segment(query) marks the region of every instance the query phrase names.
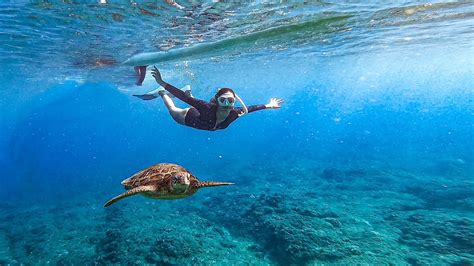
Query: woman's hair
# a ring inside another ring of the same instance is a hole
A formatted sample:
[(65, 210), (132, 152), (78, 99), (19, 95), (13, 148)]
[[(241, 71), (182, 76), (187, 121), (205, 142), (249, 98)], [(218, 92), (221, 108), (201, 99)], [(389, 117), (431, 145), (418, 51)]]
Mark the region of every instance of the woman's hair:
[(222, 95), (228, 92), (232, 93), (234, 96), (235, 98), (235, 93), (232, 89), (228, 88), (220, 88), (215, 95), (210, 101), (210, 102), (214, 104), (218, 104), (218, 103), (217, 99)]

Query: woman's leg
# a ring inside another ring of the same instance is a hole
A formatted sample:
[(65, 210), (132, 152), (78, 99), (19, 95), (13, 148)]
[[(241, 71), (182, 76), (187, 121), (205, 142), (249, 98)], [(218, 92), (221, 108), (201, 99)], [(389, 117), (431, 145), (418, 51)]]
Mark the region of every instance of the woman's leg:
[(176, 107), (171, 97), (164, 93), (160, 93), (161, 96), (170, 114), (175, 121), (180, 124), (185, 125), (185, 118), (187, 113), (190, 108), (186, 108), (184, 109)]

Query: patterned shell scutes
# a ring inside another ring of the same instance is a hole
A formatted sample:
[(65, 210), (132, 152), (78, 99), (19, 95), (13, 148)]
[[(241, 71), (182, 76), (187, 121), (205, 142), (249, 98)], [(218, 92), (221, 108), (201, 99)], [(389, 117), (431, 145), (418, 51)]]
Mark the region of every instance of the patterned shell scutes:
[(174, 174), (179, 172), (183, 172), (190, 173), (186, 169), (179, 165), (173, 164), (161, 163), (163, 164), (157, 164), (145, 169), (122, 181), (122, 185), (123, 185), (128, 189), (141, 186), (147, 185), (151, 185), (167, 183)]

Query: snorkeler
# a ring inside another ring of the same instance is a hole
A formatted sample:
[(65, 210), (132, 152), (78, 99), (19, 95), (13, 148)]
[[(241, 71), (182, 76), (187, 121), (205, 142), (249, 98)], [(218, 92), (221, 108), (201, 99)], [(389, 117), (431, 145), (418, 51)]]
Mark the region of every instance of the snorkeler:
[[(210, 102), (208, 102), (192, 97), (190, 89), (183, 91), (163, 81), (160, 72), (155, 66), (151, 73), (158, 84), (166, 90), (156, 90), (143, 95), (133, 95), (145, 100), (149, 100), (161, 96), (173, 119), (180, 124), (198, 129), (212, 131), (226, 128), (239, 117), (252, 112), (265, 109), (273, 109), (280, 108), (283, 100), (276, 98), (272, 98), (268, 104), (264, 105), (256, 105), (247, 107), (236, 93), (231, 88), (220, 88)], [(182, 109), (175, 106), (170, 94), (175, 97), (192, 106), (188, 108)], [(243, 107), (234, 107), (236, 99)]]

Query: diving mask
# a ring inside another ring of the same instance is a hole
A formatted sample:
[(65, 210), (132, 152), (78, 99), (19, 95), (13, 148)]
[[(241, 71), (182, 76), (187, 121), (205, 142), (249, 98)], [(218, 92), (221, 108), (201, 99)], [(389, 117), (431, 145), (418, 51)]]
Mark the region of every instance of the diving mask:
[(218, 100), (220, 105), (225, 107), (229, 107), (234, 106), (235, 102), (235, 98), (233, 97), (227, 97), (221, 96), (223, 97), (219, 97)]

